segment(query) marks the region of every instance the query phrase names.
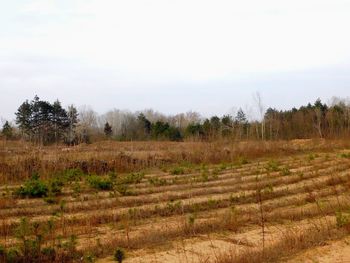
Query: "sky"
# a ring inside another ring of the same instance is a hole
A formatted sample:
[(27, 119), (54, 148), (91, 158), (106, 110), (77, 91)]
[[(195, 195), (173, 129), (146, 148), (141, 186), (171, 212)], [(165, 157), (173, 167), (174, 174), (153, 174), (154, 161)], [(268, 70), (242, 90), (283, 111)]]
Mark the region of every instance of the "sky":
[(51, 101), (58, 99), (65, 105), (91, 105), (97, 112), (102, 113), (115, 108), (135, 111), (150, 108), (169, 114), (196, 110), (205, 116), (226, 114), (233, 108), (247, 108), (253, 105), (252, 94), (260, 92), (264, 105), (284, 109), (314, 101), (319, 97), (325, 102), (333, 96), (350, 97), (350, 0), (171, 0), (0, 0), (0, 118), (13, 120), (18, 106), (27, 99), (31, 99), (37, 94), (41, 99)]

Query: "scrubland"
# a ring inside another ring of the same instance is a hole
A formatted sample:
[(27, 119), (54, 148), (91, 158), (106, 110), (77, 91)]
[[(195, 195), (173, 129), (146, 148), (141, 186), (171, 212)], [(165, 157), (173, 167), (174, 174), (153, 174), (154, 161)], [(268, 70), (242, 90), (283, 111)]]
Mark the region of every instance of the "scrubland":
[(350, 228), (350, 144), (346, 141), (296, 140), (294, 141), (260, 142), (255, 141), (234, 143), (228, 141), (212, 142), (120, 142), (107, 141), (73, 147), (55, 146), (40, 147), (17, 141), (0, 141), (0, 262), (133, 262), (307, 262), (342, 262), (331, 260), (346, 259)]

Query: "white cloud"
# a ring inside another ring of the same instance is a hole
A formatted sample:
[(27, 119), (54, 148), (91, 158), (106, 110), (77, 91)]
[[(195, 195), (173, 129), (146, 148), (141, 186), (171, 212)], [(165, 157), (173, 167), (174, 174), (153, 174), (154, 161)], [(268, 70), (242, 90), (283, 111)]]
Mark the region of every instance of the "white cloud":
[(46, 14), (55, 14), (57, 11), (57, 7), (55, 3), (57, 1), (53, 0), (33, 0), (35, 1), (30, 1), (26, 3), (25, 2), (23, 6), (19, 11), (20, 13), (27, 14), (39, 15)]
[[(64, 91), (87, 89), (87, 99), (92, 101), (96, 97), (95, 86), (103, 86), (106, 94), (139, 94), (145, 89), (159, 98), (160, 90), (180, 89), (179, 96), (186, 90), (183, 86), (187, 87), (186, 95), (190, 97), (199, 92), (201, 88), (209, 90), (209, 97), (221, 83), (240, 83), (258, 76), (315, 70), (349, 64), (350, 56), (350, 36), (347, 32), (350, 21), (350, 0), (264, 0), (175, 0), (24, 0), (1, 3), (0, 16), (0, 80), (0, 89), (17, 90), (26, 89), (26, 94), (32, 93), (39, 85), (39, 91), (46, 92), (52, 87), (65, 86)], [(221, 98), (211, 105), (210, 108), (221, 107)], [(259, 89), (259, 83), (255, 83), (255, 90)], [(240, 86), (233, 86), (229, 89), (238, 89)], [(130, 99), (128, 103), (137, 103)], [(60, 94), (58, 89), (53, 94)]]
[[(45, 14), (56, 14), (52, 18), (39, 24), (25, 26), (23, 30), (32, 30), (33, 35), (22, 37), (19, 33), (17, 37), (2, 40), (0, 46), (7, 52), (36, 54), (78, 59), (94, 64), (111, 68), (121, 68), (133, 72), (201, 80), (239, 74), (243, 72), (272, 72), (305, 69), (339, 63), (349, 58), (350, 36), (346, 33), (350, 20), (348, 13), (350, 6), (347, 1), (259, 1), (255, 0), (241, 1), (138, 1), (115, 1), (110, 0), (72, 1), (72, 4), (59, 4), (53, 0), (30, 1), (25, 8), (33, 17)], [(65, 17), (63, 21), (58, 18)]]

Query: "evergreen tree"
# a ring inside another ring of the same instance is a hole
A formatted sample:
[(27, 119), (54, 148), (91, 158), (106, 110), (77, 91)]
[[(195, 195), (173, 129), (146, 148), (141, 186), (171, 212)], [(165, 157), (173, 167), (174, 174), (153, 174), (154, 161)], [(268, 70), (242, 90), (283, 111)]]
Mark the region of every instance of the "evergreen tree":
[(16, 123), (18, 124), (22, 134), (27, 136), (31, 140), (33, 140), (38, 143), (45, 144), (53, 142), (58, 142), (69, 127), (69, 119), (66, 111), (62, 108), (61, 104), (58, 100), (51, 104), (49, 102), (40, 100), (38, 96), (35, 96), (31, 102), (25, 101), (18, 109), (16, 113)]
[(169, 124), (161, 121), (157, 121), (156, 123), (152, 124), (152, 134), (153, 138), (158, 139), (164, 139), (167, 135), (167, 133), (169, 129)]
[(68, 116), (66, 110), (62, 108), (61, 103), (57, 100), (53, 103), (52, 108), (51, 120), (53, 127), (54, 137), (54, 141), (57, 142), (60, 140), (69, 126), (69, 121)]
[(221, 121), (219, 117), (215, 116), (211, 117), (210, 121), (213, 133), (213, 134), (217, 135), (221, 127)]
[(11, 139), (13, 136), (13, 129), (9, 123), (10, 122), (6, 121), (3, 126), (2, 129), (2, 135), (7, 139)]
[(237, 113), (236, 118), (235, 116), (235, 121), (238, 127), (238, 133), (239, 139), (242, 139), (243, 135), (246, 131), (247, 130), (247, 126), (248, 122), (245, 114), (243, 110), (240, 108)]
[(107, 137), (111, 137), (111, 136), (113, 132), (112, 127), (107, 121), (104, 126), (104, 132)]
[(27, 99), (24, 103), (22, 103), (15, 114), (16, 116), (16, 123), (22, 133), (22, 136), (26, 136), (25, 135), (30, 137), (32, 133), (32, 125), (31, 121), (32, 115), (32, 108), (30, 103), (29, 103)]
[(185, 134), (188, 136), (199, 137), (203, 136), (204, 132), (203, 134), (203, 128), (201, 124), (197, 123), (190, 123), (186, 128)]
[(244, 111), (240, 108), (238, 111), (235, 119), (237, 123), (242, 124), (243, 124), (247, 123), (247, 119), (245, 114)]
[(222, 117), (221, 121), (224, 126), (231, 128), (233, 128), (233, 121), (231, 116), (230, 115), (226, 115)]
[(203, 128), (203, 132), (207, 140), (208, 139), (209, 139), (211, 135), (211, 132), (212, 128), (211, 123), (209, 119), (206, 119), (203, 124), (202, 126)]
[(52, 111), (53, 107), (52, 106), (49, 102), (45, 101), (41, 101), (38, 96), (35, 96), (31, 103), (32, 113), (30, 123), (31, 121), (31, 126), (32, 132), (34, 136), (35, 141), (42, 144), (45, 144), (51, 141), (49, 137), (52, 137), (53, 128), (52, 117)]
[(151, 122), (147, 119), (143, 113), (140, 113), (137, 118), (139, 126), (140, 126), (140, 130), (142, 130), (142, 137), (147, 138), (148, 138), (151, 133), (152, 126)]
[(234, 122), (233, 118), (229, 115), (224, 115), (221, 120), (222, 126), (222, 135), (224, 136), (228, 136), (233, 134), (234, 130)]

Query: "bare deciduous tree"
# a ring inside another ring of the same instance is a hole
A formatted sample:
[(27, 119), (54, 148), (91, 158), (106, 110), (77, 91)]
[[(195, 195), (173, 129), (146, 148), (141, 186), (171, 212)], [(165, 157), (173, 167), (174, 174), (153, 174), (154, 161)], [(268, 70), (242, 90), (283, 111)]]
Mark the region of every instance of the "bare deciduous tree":
[(256, 92), (253, 96), (254, 101), (258, 110), (261, 124), (261, 139), (264, 140), (265, 140), (265, 121), (264, 117), (265, 111), (265, 106), (263, 104), (262, 98), (259, 92)]

